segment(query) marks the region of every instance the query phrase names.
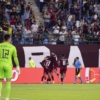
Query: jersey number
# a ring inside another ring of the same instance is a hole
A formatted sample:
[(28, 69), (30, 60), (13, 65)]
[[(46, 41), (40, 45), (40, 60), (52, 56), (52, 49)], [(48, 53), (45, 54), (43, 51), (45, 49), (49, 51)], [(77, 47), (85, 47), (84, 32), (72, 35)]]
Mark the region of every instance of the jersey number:
[(52, 61), (47, 61), (46, 64), (46, 66), (49, 66), (51, 62)]
[(10, 51), (6, 49), (2, 49), (2, 58), (7, 59), (8, 59), (9, 52)]
[(66, 61), (64, 59), (63, 61), (63, 65), (66, 65)]

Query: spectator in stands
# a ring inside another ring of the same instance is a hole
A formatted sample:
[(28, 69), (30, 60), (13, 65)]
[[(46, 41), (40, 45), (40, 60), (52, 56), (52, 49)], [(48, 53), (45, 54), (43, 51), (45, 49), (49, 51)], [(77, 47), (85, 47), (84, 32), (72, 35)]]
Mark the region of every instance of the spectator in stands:
[(54, 27), (53, 25), (53, 34), (58, 35), (59, 35), (60, 28), (57, 23)]
[(80, 44), (79, 43), (80, 36), (77, 30), (76, 34), (73, 35), (74, 43), (76, 45)]
[(38, 27), (39, 27), (37, 23), (36, 22), (35, 20), (34, 22), (31, 26), (32, 31), (33, 33), (37, 33), (38, 31)]
[(10, 24), (13, 29), (14, 30), (15, 30), (16, 20), (16, 18), (12, 15), (10, 19)]
[(50, 27), (50, 22), (51, 16), (49, 12), (47, 11), (45, 11), (44, 14), (44, 21), (45, 27)]
[[(86, 42), (84, 43), (89, 43), (91, 40), (92, 35), (94, 35), (92, 41), (93, 43), (97, 43), (94, 41), (98, 41), (99, 44), (100, 38), (98, 34), (99, 34), (100, 26), (99, 28), (100, 22), (100, 1), (96, 0), (38, 0), (38, 2), (40, 6), (40, 12), (43, 12), (44, 24), (38, 24), (36, 20), (35, 14), (32, 9), (31, 7), (31, 3), (25, 4), (25, 1), (23, 0), (9, 0), (5, 1), (0, 1), (0, 24), (5, 34), (9, 33), (10, 34), (13, 36), (15, 33), (17, 36), (19, 42), (19, 39), (23, 41), (20, 43), (23, 43), (27, 41), (27, 45), (31, 40), (31, 44), (34, 42), (35, 44), (42, 44), (45, 39), (48, 39), (45, 41), (55, 41), (51, 43), (53, 43), (56, 44), (59, 39), (64, 36), (62, 34), (60, 38), (60, 31), (61, 33), (63, 29), (66, 31), (67, 36), (63, 38), (68, 42), (66, 43), (74, 44), (73, 42), (74, 39), (75, 41), (77, 40), (72, 37), (78, 38), (79, 42), (75, 43), (75, 44), (79, 44), (82, 39), (82, 42), (80, 43)], [(34, 33), (39, 34), (33, 37)], [(33, 40), (33, 39), (37, 41), (39, 41), (40, 42), (35, 42)], [(26, 33), (29, 34), (31, 35), (26, 35)], [(12, 27), (14, 29), (11, 31)], [(43, 30), (46, 28), (47, 28), (47, 30)], [(25, 27), (25, 29), (23, 28), (21, 27)], [(24, 38), (27, 37), (28, 39)], [(45, 24), (45, 28), (44, 26)], [(74, 35), (75, 33), (75, 37)]]
[(8, 20), (5, 18), (4, 17), (3, 24), (3, 30), (4, 34), (7, 34), (9, 26)]
[(12, 43), (15, 45), (18, 44), (18, 39), (17, 35), (14, 35), (12, 39)]

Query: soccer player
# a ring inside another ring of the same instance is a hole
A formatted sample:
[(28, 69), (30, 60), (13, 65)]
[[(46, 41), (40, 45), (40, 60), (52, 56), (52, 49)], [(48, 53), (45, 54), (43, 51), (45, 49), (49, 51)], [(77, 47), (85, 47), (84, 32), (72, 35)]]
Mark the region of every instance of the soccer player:
[(67, 65), (69, 64), (67, 59), (64, 54), (62, 54), (60, 60), (58, 62), (59, 66), (60, 64), (60, 69), (61, 79), (61, 83), (64, 84), (63, 81), (65, 77), (67, 69)]
[(59, 74), (57, 70), (57, 54), (56, 56), (55, 52), (51, 52), (51, 59), (52, 63), (51, 70), (51, 77), (54, 84), (54, 80), (53, 71), (54, 71), (58, 77), (59, 78), (60, 78)]
[(47, 57), (45, 57), (43, 61), (39, 63), (42, 65), (44, 72), (43, 70), (43, 75), (41, 79), (41, 83), (43, 83), (43, 79), (45, 79), (46, 82), (46, 74), (48, 74), (48, 66), (47, 68), (46, 63)]
[(17, 67), (16, 70), (20, 75), (20, 70), (19, 63), (17, 55), (17, 52), (15, 46), (14, 47), (11, 43), (11, 39), (10, 35), (6, 34), (4, 37), (4, 42), (0, 44), (0, 97), (1, 95), (2, 85), (2, 81), (5, 77), (6, 79), (6, 92), (5, 90), (6, 95), (6, 99), (4, 100), (9, 100), (10, 93), (11, 89), (11, 85), (12, 71), (12, 65), (13, 67), (12, 62), (12, 56), (14, 59), (14, 61)]
[(41, 83), (43, 83), (43, 79), (47, 80), (46, 79), (46, 75), (48, 75), (48, 78), (47, 82), (50, 83), (48, 81), (51, 81), (51, 76), (49, 72), (50, 62), (51, 64), (51, 62), (49, 58), (51, 57), (48, 56), (46, 57), (45, 57), (43, 61), (39, 63), (42, 65), (42, 66), (44, 70), (43, 75), (41, 79)]
[(79, 78), (81, 82), (82, 85), (83, 81), (80, 75), (80, 71), (82, 68), (81, 62), (79, 61), (79, 57), (76, 57), (74, 60), (73, 66), (74, 65), (76, 69), (75, 70), (75, 77), (74, 84), (76, 84), (77, 78)]
[(35, 62), (31, 59), (33, 58), (29, 57), (29, 67), (31, 68), (35, 68), (36, 67)]

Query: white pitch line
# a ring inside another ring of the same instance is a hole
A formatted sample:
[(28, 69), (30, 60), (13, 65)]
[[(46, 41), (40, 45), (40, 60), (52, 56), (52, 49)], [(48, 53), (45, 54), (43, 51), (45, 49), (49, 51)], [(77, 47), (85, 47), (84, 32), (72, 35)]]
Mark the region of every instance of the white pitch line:
[[(10, 98), (10, 100), (25, 100), (27, 99), (17, 98)], [(0, 97), (1, 99), (5, 99), (5, 97)]]

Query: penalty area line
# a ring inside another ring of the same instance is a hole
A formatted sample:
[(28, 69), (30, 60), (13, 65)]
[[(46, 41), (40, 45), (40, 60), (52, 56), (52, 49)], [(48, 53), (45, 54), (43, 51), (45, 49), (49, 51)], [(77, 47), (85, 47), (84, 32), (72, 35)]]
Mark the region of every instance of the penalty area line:
[[(17, 98), (10, 98), (10, 100), (25, 100), (27, 99)], [(0, 100), (3, 99), (5, 99), (5, 97), (0, 97), (1, 99)]]

